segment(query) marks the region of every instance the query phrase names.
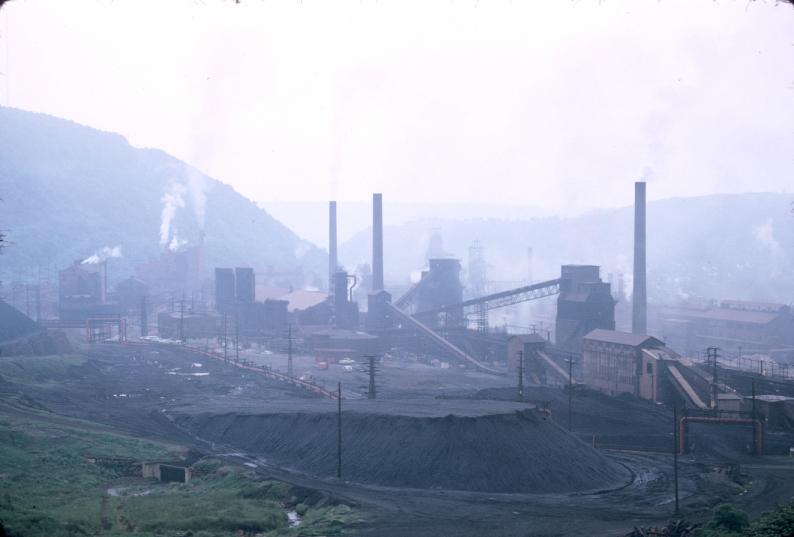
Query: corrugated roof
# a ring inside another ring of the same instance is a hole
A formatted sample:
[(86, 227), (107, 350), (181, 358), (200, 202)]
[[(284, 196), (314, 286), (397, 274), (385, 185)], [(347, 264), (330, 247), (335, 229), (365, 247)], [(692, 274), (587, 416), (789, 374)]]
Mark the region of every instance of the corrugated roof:
[(655, 359), (660, 360), (673, 360), (677, 362), (681, 363), (685, 365), (680, 356), (669, 348), (665, 347), (663, 348), (643, 349), (643, 353), (651, 356)]
[(633, 346), (640, 346), (648, 342), (656, 345), (663, 345), (663, 342), (652, 336), (634, 334), (630, 333), (601, 329), (595, 329), (585, 335), (584, 339)]
[(771, 312), (749, 311), (721, 308), (716, 308), (705, 310), (701, 310), (678, 308), (663, 311), (664, 316), (683, 317), (682, 318), (724, 321), (757, 324), (766, 324), (778, 318), (779, 314)]
[(773, 313), (788, 309), (788, 305), (777, 303), (736, 300), (722, 300), (719, 305), (725, 309), (736, 309), (746, 311), (760, 311)]

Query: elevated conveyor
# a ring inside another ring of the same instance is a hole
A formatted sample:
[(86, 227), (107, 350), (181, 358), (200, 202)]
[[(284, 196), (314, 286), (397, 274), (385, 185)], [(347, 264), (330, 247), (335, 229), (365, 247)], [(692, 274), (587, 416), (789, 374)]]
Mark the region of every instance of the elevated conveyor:
[(567, 372), (558, 364), (549, 357), (545, 352), (541, 351), (536, 351), (537, 356), (539, 357), (544, 365), (556, 375), (566, 382), (569, 380), (569, 376)]
[(491, 294), (457, 303), (446, 305), (440, 308), (418, 312), (414, 315), (423, 317), (441, 313), (478, 308), (487, 311), (553, 295), (560, 293), (561, 279), (554, 279), (522, 287)]
[(667, 363), (667, 369), (670, 374), (670, 377), (674, 385), (692, 406), (701, 410), (707, 410), (708, 406), (703, 401), (685, 378), (678, 368), (676, 364), (672, 363)]
[(390, 312), (393, 314), (394, 318), (409, 325), (460, 360), (469, 364), (481, 371), (494, 374), (503, 374), (504, 372), (490, 367), (482, 363), (468, 354), (417, 319), (413, 316), (409, 315), (393, 304), (387, 303)]

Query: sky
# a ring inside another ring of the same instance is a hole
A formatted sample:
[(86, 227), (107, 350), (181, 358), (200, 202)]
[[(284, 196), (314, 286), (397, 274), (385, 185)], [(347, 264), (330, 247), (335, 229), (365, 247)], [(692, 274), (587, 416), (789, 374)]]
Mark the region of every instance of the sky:
[[(368, 201), (372, 192), (383, 192), (386, 201), (488, 206), (533, 206), (552, 214), (572, 215), (595, 209), (630, 205), (634, 180), (647, 179), (649, 199), (749, 191), (791, 192), (794, 170), (794, 7), (770, 1), (689, 0), (438, 1), (416, 2), (216, 0), (11, 0), (0, 13), (0, 104), (54, 115), (125, 136), (134, 146), (162, 148), (268, 208), (281, 202)], [(300, 209), (284, 209), (281, 219), (300, 219)]]

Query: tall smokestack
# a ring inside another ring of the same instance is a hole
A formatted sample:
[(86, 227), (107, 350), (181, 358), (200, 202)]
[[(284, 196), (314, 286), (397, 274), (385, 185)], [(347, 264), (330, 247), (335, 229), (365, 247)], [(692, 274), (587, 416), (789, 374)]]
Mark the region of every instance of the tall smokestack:
[(646, 182), (635, 182), (635, 205), (634, 228), (634, 252), (633, 275), (633, 293), (632, 304), (633, 308), (632, 323), (632, 333), (643, 335), (647, 334), (647, 303), (646, 280)]
[(383, 261), (383, 225), (382, 202), (382, 194), (376, 192), (373, 196), (373, 242), (372, 253), (373, 257), (372, 270), (372, 291), (376, 291), (383, 290), (384, 284)]
[(338, 269), (337, 238), (337, 220), (336, 201), (329, 201), (329, 274), (328, 276), (329, 294), (334, 294), (334, 283), (335, 275)]

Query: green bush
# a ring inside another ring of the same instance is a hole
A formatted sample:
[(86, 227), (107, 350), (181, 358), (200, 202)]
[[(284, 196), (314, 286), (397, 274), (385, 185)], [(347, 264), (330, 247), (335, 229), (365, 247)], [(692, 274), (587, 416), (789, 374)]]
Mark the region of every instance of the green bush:
[(742, 511), (728, 504), (722, 504), (715, 508), (710, 522), (705, 527), (695, 530), (694, 537), (741, 537), (750, 524), (748, 515)]
[(789, 537), (794, 535), (794, 503), (770, 513), (765, 514), (757, 522), (753, 523), (749, 530), (745, 535), (748, 537)]
[(266, 481), (261, 483), (253, 483), (243, 486), (238, 493), (239, 497), (248, 499), (271, 500), (276, 501), (283, 500), (289, 496), (290, 488), (289, 484), (270, 481)]

